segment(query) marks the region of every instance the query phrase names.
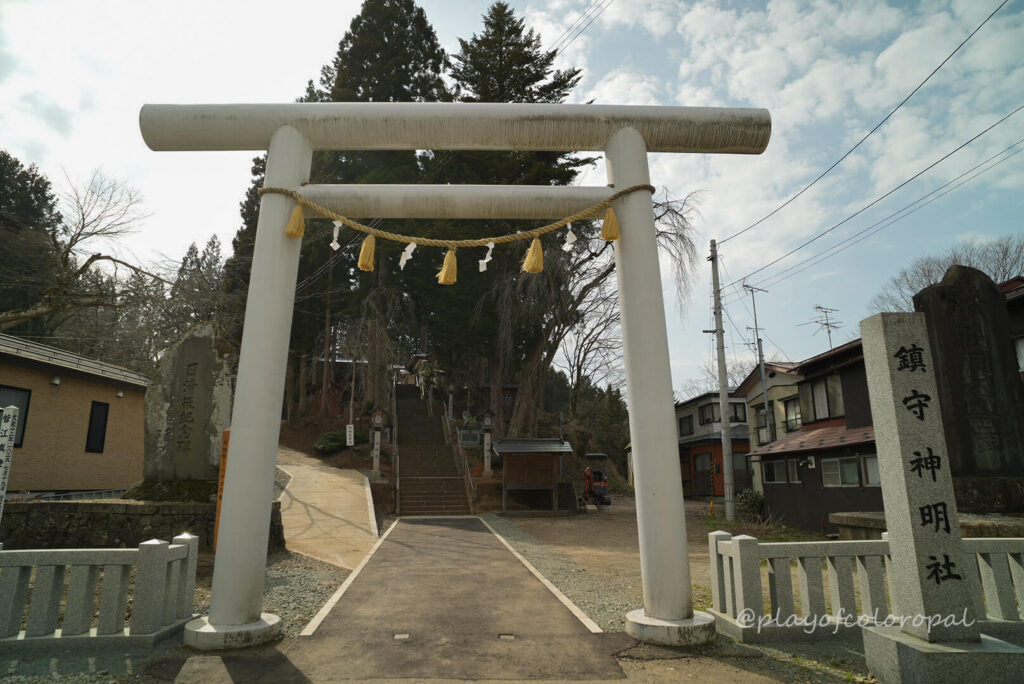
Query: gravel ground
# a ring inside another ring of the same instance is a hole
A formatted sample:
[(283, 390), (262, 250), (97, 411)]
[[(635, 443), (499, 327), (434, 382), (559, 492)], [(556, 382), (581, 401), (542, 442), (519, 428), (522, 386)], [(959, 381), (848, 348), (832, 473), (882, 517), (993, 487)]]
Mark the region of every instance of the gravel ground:
[(274, 501), (279, 500), (286, 487), (293, 477), (279, 467), (276, 467), (275, 471), (274, 490)]
[(388, 529), (397, 519), (396, 515), (389, 513), (377, 513), (378, 536), (383, 536)]
[[(738, 672), (727, 667), (735, 667), (756, 679), (760, 677), (781, 681), (824, 683), (842, 681), (870, 682), (860, 645), (841, 641), (801, 644), (786, 644), (785, 649), (732, 643), (726, 639), (719, 639), (710, 644), (696, 647), (674, 648), (640, 644), (617, 655), (631, 679), (658, 681), (679, 662), (680, 670), (689, 671), (689, 676), (710, 679), (735, 678)], [(621, 581), (611, 581), (599, 578), (596, 573), (608, 570), (596, 562), (591, 564), (591, 570), (520, 527), (519, 523), (535, 526), (540, 520), (532, 518), (504, 518), (492, 513), (480, 515), (541, 573), (605, 631), (625, 631), (624, 617), (628, 611), (642, 607), (642, 598), (628, 573), (620, 576)], [(631, 660), (648, 668), (657, 661), (663, 672), (634, 671)], [(574, 534), (595, 534), (595, 529), (582, 529), (581, 520), (570, 527), (578, 528)], [(602, 549), (593, 547), (590, 556), (580, 557), (583, 564), (591, 557), (596, 561)], [(693, 670), (700, 661), (700, 668), (714, 667), (717, 662), (725, 670), (715, 671)], [(579, 546), (588, 546), (587, 542), (580, 540)], [(572, 521), (551, 520), (559, 524)]]
[(542, 574), (546, 577), (588, 616), (605, 631), (625, 631), (625, 616), (628, 611), (643, 607), (641, 602), (624, 595), (623, 587), (610, 584), (593, 577), (580, 565), (563, 554), (559, 553), (520, 528), (516, 524), (493, 513), (480, 515), (496, 531), (501, 535)]
[[(343, 582), (347, 572), (333, 565), (287, 550), (269, 555), (265, 577), (263, 610), (279, 616), (282, 620), (282, 634), (287, 637), (297, 637), (305, 626)], [(207, 580), (205, 587), (198, 583), (194, 613), (209, 614), (209, 585)]]

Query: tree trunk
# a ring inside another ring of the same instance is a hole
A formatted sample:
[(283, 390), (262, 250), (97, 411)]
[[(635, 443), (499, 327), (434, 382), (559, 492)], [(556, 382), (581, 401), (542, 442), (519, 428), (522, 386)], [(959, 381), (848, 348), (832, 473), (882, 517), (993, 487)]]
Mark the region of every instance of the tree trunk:
[(520, 372), (520, 384), (515, 399), (509, 434), (513, 436), (528, 436), (532, 425), (536, 423), (536, 414), (539, 395), (537, 383), (547, 341), (541, 338), (534, 346), (530, 352)]
[(494, 352), (489, 360), (490, 380), (490, 395), (489, 408), (494, 414), (494, 436), (500, 436), (504, 434), (503, 378), (502, 360), (499, 353)]
[(302, 416), (306, 415), (307, 407), (308, 371), (308, 363), (305, 355), (301, 355), (299, 359), (298, 386), (298, 415)]

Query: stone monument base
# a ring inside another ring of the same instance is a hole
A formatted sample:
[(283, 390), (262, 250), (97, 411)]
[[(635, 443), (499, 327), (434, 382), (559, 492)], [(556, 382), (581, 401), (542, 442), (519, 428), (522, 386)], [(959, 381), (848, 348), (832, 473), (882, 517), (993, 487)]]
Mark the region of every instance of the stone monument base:
[(209, 616), (205, 616), (189, 621), (184, 628), (184, 643), (200, 651), (242, 648), (263, 644), (276, 638), (281, 632), (281, 619), (276, 615), (264, 612), (256, 622), (239, 625), (214, 625), (209, 622)]
[(931, 643), (904, 633), (898, 626), (872, 626), (862, 628), (864, 650), (869, 672), (883, 684), (962, 684), (966, 682), (982, 681), (988, 684), (1020, 682), (1024, 667), (1024, 648), (983, 634), (979, 642), (957, 642)]
[(638, 609), (629, 612), (626, 617), (626, 632), (635, 639), (647, 643), (674, 646), (696, 645), (707, 643), (716, 635), (715, 617), (705, 612), (695, 610), (691, 618), (679, 620), (667, 620), (655, 618), (646, 615), (644, 609)]

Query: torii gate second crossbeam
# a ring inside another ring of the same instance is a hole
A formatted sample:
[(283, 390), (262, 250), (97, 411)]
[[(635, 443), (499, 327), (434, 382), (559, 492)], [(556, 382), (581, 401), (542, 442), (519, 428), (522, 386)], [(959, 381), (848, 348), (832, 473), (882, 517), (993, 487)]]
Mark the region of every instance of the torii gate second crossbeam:
[[(320, 103), (268, 105), (145, 105), (139, 120), (144, 140), (153, 150), (268, 150), (265, 185), (292, 188), (344, 215), (402, 218), (560, 218), (609, 197), (615, 189), (650, 184), (647, 152), (759, 154), (767, 147), (771, 127), (769, 113), (762, 109), (741, 109), (581, 105), (430, 103)], [(296, 202), (289, 197), (267, 193), (261, 200), (242, 340), (210, 613), (186, 627), (185, 642), (203, 650), (253, 645), (274, 638), (281, 628), (278, 617), (261, 611), (271, 501), (269, 495), (274, 477), (292, 312), (301, 242), (283, 232)], [(615, 251), (629, 406), (644, 607), (627, 614), (627, 632), (643, 641), (674, 645), (707, 641), (714, 633), (714, 618), (693, 609), (667, 335), (651, 196), (638, 191), (614, 202), (622, 234)], [(312, 186), (305, 190), (313, 151), (370, 149), (604, 151), (608, 169), (608, 187), (392, 186)]]

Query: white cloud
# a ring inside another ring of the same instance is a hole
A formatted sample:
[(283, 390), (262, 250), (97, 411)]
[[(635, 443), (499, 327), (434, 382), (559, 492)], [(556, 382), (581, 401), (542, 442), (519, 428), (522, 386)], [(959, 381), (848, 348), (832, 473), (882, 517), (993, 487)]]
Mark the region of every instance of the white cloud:
[(662, 104), (665, 100), (665, 86), (658, 78), (627, 69), (618, 69), (607, 74), (591, 87), (585, 98), (587, 100), (593, 100), (599, 104), (652, 105)]
[(51, 99), (39, 90), (20, 96), (18, 103), (20, 108), (30, 116), (35, 117), (63, 137), (67, 137), (70, 133), (72, 128), (72, 112)]

